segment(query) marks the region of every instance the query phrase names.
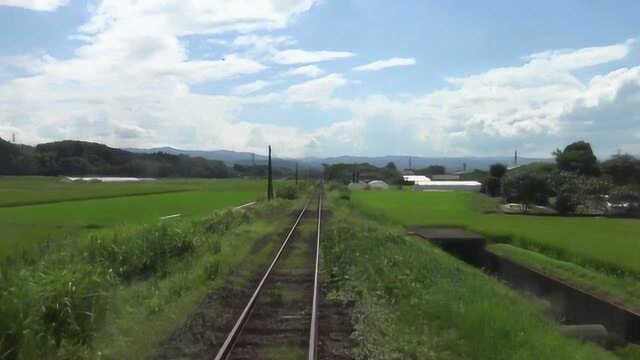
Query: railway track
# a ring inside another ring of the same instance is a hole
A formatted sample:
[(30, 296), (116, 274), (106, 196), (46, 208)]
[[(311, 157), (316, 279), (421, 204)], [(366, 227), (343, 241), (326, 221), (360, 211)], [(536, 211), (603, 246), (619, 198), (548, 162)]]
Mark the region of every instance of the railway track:
[(294, 223), (240, 315), (216, 355), (215, 360), (238, 359), (299, 358), (317, 359), (319, 282), (318, 276), (322, 215), (322, 191), (318, 190), (308, 201), (297, 217)]

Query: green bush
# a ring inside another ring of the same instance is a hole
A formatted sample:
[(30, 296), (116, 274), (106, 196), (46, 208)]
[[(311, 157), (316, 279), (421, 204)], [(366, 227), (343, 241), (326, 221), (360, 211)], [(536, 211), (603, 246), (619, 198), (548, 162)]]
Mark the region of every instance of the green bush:
[(500, 195), (501, 180), (498, 178), (491, 176), (486, 179), (486, 193), (490, 196), (494, 197)]
[(564, 193), (559, 193), (556, 199), (555, 208), (559, 214), (564, 215), (575, 213), (578, 205), (575, 201), (573, 197), (569, 195)]
[(106, 291), (112, 284), (112, 278), (108, 272), (85, 264), (70, 265), (69, 258), (64, 258), (64, 262), (42, 264), (38, 267), (21, 271), (13, 277), (2, 277), (0, 287), (0, 359), (39, 357), (38, 353), (57, 353), (90, 343), (97, 328), (102, 325), (108, 306)]
[(209, 233), (221, 234), (228, 231), (233, 228), (249, 222), (250, 220), (250, 215), (245, 211), (224, 210), (215, 213), (204, 220), (201, 224), (205, 231)]
[(285, 184), (283, 185), (282, 185), (277, 188), (276, 193), (277, 197), (289, 200), (293, 200), (298, 198), (298, 190), (296, 186), (292, 184)]
[(103, 233), (91, 236), (87, 252), (88, 260), (100, 264), (111, 271), (120, 278), (126, 280), (141, 276), (149, 275), (160, 271), (169, 259), (181, 256), (193, 251), (199, 235), (192, 230), (194, 229), (164, 224), (150, 225), (139, 228), (120, 228), (110, 233)]

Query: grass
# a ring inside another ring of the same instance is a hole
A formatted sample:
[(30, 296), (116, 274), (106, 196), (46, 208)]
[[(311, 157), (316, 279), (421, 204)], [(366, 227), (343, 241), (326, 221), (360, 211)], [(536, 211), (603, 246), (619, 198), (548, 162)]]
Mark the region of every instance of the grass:
[(188, 191), (196, 189), (201, 185), (196, 181), (158, 181), (139, 183), (102, 183), (80, 182), (66, 182), (59, 177), (1, 176), (0, 181), (0, 207), (21, 206), (66, 201), (82, 200), (137, 195), (182, 191)]
[(354, 205), (367, 213), (400, 225), (428, 225), (459, 226), (483, 233), (488, 237), (499, 242), (511, 242), (521, 247), (542, 251), (555, 257), (613, 273), (627, 272), (637, 276), (640, 272), (640, 220), (627, 219), (510, 215), (482, 212), (495, 206), (484, 195), (464, 192), (414, 192), (389, 190), (381, 192), (353, 192), (352, 197)]
[(88, 236), (67, 239), (50, 250), (36, 263), (0, 267), (0, 354), (13, 358), (147, 358), (163, 338), (184, 319), (206, 292), (220, 288), (228, 275), (235, 273), (241, 263), (258, 261), (271, 249), (266, 246), (261, 253), (252, 254), (252, 249), (259, 239), (270, 233), (280, 233), (288, 221), (286, 214), (294, 202), (275, 201), (246, 211), (218, 211), (204, 218), (184, 219), (168, 223), (147, 225), (128, 225), (100, 231)]
[[(173, 180), (145, 183), (123, 184), (90, 184), (62, 183), (54, 178), (35, 178), (25, 177), (23, 183), (5, 178), (0, 181), (0, 190), (9, 194), (8, 198), (14, 200), (23, 195), (28, 199), (40, 198), (51, 202), (35, 205), (0, 207), (0, 227), (2, 231), (0, 238), (0, 260), (24, 253), (32, 255), (35, 248), (52, 241), (52, 246), (65, 237), (81, 235), (96, 229), (107, 228), (123, 224), (140, 224), (159, 221), (159, 217), (179, 213), (185, 217), (202, 215), (214, 210), (255, 200), (263, 195), (263, 182), (243, 180)], [(163, 194), (131, 195), (149, 192), (156, 192), (163, 188)], [(4, 187), (9, 183), (20, 188)], [(84, 200), (81, 197), (93, 197)]]
[(402, 228), (373, 222), (344, 205), (345, 201), (334, 198), (332, 202), (332, 215), (327, 224), (322, 244), (324, 268), (328, 275), (331, 288), (336, 297), (355, 301), (356, 355), (359, 359), (612, 359), (612, 355), (592, 345), (561, 336), (557, 324), (544, 317), (541, 306), (520, 296), (493, 278), (453, 258), (429, 243), (405, 236)]
[(617, 303), (640, 312), (640, 285), (636, 279), (630, 278), (610, 276), (602, 273), (593, 271), (569, 262), (554, 259), (539, 253), (519, 248), (506, 244), (494, 244), (487, 247), (492, 252), (533, 269), (569, 283), (583, 290), (612, 300)]

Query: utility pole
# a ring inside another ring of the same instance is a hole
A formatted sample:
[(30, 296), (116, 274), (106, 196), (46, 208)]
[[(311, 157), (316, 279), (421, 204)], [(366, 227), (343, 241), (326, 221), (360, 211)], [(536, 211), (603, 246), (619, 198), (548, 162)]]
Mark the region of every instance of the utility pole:
[(409, 157), (409, 170), (413, 170), (412, 163), (412, 157)]
[(268, 149), (268, 172), (267, 177), (268, 175), (268, 180), (267, 197), (269, 201), (273, 199), (273, 193), (272, 172), (272, 164), (271, 151), (271, 147), (269, 144)]
[(297, 188), (298, 185), (298, 162), (296, 162), (295, 167), (295, 182)]
[(518, 152), (516, 148), (514, 156), (514, 165), (517, 166), (518, 164)]

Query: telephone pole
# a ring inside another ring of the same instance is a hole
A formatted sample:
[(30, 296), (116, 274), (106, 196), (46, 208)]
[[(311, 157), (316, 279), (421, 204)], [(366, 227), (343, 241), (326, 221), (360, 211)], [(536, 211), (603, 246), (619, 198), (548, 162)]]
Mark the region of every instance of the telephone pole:
[(268, 175), (268, 180), (267, 197), (269, 201), (273, 199), (273, 193), (272, 172), (272, 164), (271, 151), (271, 147), (269, 144), (268, 149), (268, 172), (267, 177)]

